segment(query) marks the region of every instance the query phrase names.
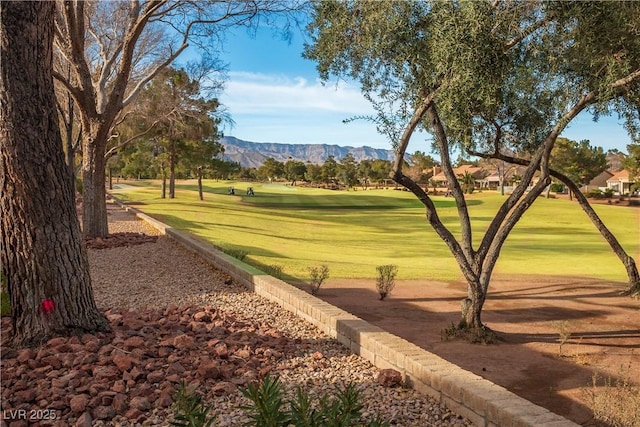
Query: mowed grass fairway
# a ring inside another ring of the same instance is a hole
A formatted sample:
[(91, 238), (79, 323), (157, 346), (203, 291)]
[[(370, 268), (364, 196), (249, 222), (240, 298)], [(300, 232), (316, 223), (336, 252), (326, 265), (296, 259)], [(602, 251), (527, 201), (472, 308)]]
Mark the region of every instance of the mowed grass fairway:
[[(270, 184), (204, 180), (204, 201), (198, 200), (196, 181), (177, 181), (175, 199), (161, 199), (159, 181), (126, 181), (124, 187), (111, 191), (117, 198), (174, 227), (194, 234), (225, 250), (245, 250), (248, 254), (245, 261), (258, 267), (281, 265), (286, 276), (303, 280), (309, 278), (308, 267), (324, 264), (329, 265), (331, 278), (376, 278), (376, 266), (395, 263), (398, 267), (398, 279), (459, 280), (461, 274), (449, 250), (426, 221), (424, 208), (410, 192), (389, 189), (346, 191), (337, 191)], [(583, 276), (615, 281), (626, 281), (626, 273), (621, 263), (575, 201), (539, 198), (520, 221), (505, 243), (495, 271), (499, 274), (526, 274)], [(638, 261), (640, 252), (640, 208), (596, 205), (595, 209), (626, 250)], [(474, 248), (478, 245), (487, 226), (505, 197), (491, 190), (467, 196), (474, 233)], [(457, 211), (453, 199), (436, 195), (435, 200), (441, 220), (459, 235)], [(246, 196), (246, 188), (254, 187), (255, 196)], [(235, 187), (236, 195), (226, 194), (229, 186)]]

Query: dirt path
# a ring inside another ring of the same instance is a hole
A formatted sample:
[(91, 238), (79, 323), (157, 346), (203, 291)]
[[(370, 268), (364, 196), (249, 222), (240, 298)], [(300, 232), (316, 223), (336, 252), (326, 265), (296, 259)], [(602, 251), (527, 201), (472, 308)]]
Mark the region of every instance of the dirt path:
[[(441, 341), (441, 331), (460, 319), (460, 300), (466, 296), (466, 284), (428, 281), (399, 281), (389, 297), (379, 302), (374, 280), (329, 280), (320, 290), (319, 297), (399, 336), (404, 338), (533, 402), (583, 425), (592, 425), (592, 415), (586, 404), (582, 389), (591, 386), (594, 371), (615, 379), (624, 368), (636, 384), (640, 384), (640, 302), (618, 294), (626, 285), (579, 277), (511, 276), (495, 278), (484, 309), (483, 320), (487, 326), (500, 333), (505, 340), (495, 345), (476, 345), (458, 341)], [(560, 335), (564, 328), (571, 334), (560, 353)]]

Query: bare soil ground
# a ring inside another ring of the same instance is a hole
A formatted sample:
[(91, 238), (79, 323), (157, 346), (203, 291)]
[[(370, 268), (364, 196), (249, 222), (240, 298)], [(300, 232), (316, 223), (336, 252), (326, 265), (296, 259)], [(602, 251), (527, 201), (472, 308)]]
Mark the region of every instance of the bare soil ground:
[[(587, 278), (531, 275), (523, 276), (495, 277), (483, 313), (483, 322), (503, 338), (499, 343), (491, 345), (472, 344), (458, 340), (442, 341), (442, 331), (460, 320), (460, 302), (466, 295), (466, 286), (463, 282), (397, 281), (395, 288), (385, 300), (380, 302), (374, 280), (329, 280), (319, 291), (319, 297), (417, 345), (514, 392), (524, 398), (583, 425), (595, 425), (583, 389), (591, 387), (594, 373), (614, 379), (627, 372), (635, 384), (640, 384), (640, 301), (619, 295), (626, 285)], [(560, 336), (565, 328), (571, 335), (560, 349)]]

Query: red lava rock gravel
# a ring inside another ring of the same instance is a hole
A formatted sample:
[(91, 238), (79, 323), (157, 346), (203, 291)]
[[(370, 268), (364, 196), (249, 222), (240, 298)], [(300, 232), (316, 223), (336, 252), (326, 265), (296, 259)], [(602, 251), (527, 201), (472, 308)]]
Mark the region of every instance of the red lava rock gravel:
[(87, 249), (102, 249), (122, 247), (142, 244), (147, 243), (153, 243), (157, 241), (158, 236), (152, 236), (141, 233), (121, 232), (113, 233), (105, 237), (91, 238), (85, 238), (84, 242)]
[[(90, 425), (95, 420), (127, 420), (142, 424), (151, 408), (164, 409), (171, 407), (173, 392), (181, 381), (219, 395), (236, 392), (237, 387), (262, 376), (274, 368), (281, 357), (293, 354), (300, 343), (282, 336), (276, 330), (240, 321), (208, 305), (205, 309), (169, 307), (165, 310), (109, 311), (105, 313), (111, 324), (112, 332), (66, 338), (55, 338), (38, 348), (13, 349), (2, 345), (2, 406), (4, 422), (8, 422), (9, 427), (31, 425), (36, 421), (43, 425)], [(10, 329), (10, 318), (2, 317), (2, 336), (7, 336)]]

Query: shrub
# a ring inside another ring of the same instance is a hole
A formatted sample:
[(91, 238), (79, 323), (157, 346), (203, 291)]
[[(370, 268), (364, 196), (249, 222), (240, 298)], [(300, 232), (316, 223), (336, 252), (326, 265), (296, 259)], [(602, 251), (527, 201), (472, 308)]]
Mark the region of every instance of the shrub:
[(321, 412), (325, 414), (325, 421), (324, 425), (330, 427), (353, 426), (361, 417), (361, 413), (363, 405), (360, 402), (360, 396), (358, 391), (353, 384), (349, 384), (343, 389), (338, 388), (335, 392), (335, 398), (331, 399), (325, 394), (320, 400), (320, 404)]
[(376, 267), (378, 274), (376, 285), (377, 290), (380, 295), (380, 300), (383, 300), (391, 291), (395, 285), (395, 278), (397, 274), (398, 268), (396, 265), (383, 265)]
[(246, 426), (261, 426), (268, 427), (289, 426), (290, 414), (285, 410), (284, 393), (284, 388), (278, 377), (273, 378), (268, 373), (261, 383), (249, 383), (246, 388), (240, 388), (241, 393), (247, 398), (251, 400), (252, 404), (247, 406), (240, 406), (252, 421), (246, 424)]
[(329, 276), (329, 269), (327, 265), (319, 265), (321, 266), (309, 267), (308, 269), (310, 276), (311, 294), (316, 295), (319, 289)]
[(290, 424), (297, 426), (317, 426), (322, 425), (324, 417), (321, 411), (315, 408), (310, 395), (304, 392), (299, 386), (296, 393), (295, 400), (289, 402), (290, 408)]
[(559, 348), (559, 356), (563, 357), (563, 345), (567, 343), (571, 336), (571, 334), (568, 328), (568, 323), (565, 319), (561, 321), (554, 322), (554, 326), (558, 333), (559, 337), (558, 336)]
[(233, 257), (241, 261), (243, 261), (248, 254), (248, 251), (242, 249), (234, 248), (229, 248), (224, 250), (224, 252)]
[(564, 190), (564, 185), (560, 183), (553, 182), (550, 186), (550, 191), (553, 192), (558, 193), (562, 193)]
[(174, 412), (174, 419), (171, 423), (172, 426), (187, 427), (209, 427), (213, 425), (215, 418), (208, 415), (212, 408), (212, 405), (205, 406), (201, 396), (194, 390), (189, 389), (184, 381), (183, 381), (174, 394), (174, 402), (173, 406)]
[(594, 415), (595, 420), (612, 427), (640, 426), (640, 411), (637, 410), (640, 405), (640, 386), (631, 382), (629, 371), (632, 369), (630, 365), (626, 370), (621, 367), (617, 377), (614, 381), (610, 376), (602, 380), (596, 372), (593, 374), (591, 387), (582, 390)]
[(591, 198), (600, 199), (604, 197), (604, 193), (599, 189), (592, 189), (587, 192), (586, 197)]
[(284, 277), (284, 266), (276, 264), (272, 264), (264, 267), (264, 270), (268, 275), (281, 279)]
[(338, 388), (332, 393), (333, 397), (325, 394), (319, 398), (317, 404), (313, 404), (313, 398), (299, 386), (294, 398), (285, 400), (284, 386), (278, 378), (272, 378), (268, 373), (260, 384), (253, 383), (239, 390), (250, 400), (252, 404), (241, 407), (249, 417), (252, 420), (244, 425), (248, 426), (277, 427), (293, 426), (320, 427), (339, 427), (360, 426), (377, 427), (388, 426), (387, 422), (382, 421), (378, 415), (367, 423), (362, 422), (362, 406), (359, 392), (354, 385), (350, 384), (343, 388)]

